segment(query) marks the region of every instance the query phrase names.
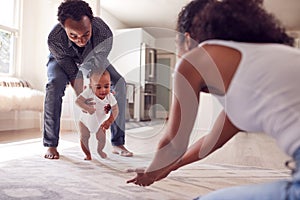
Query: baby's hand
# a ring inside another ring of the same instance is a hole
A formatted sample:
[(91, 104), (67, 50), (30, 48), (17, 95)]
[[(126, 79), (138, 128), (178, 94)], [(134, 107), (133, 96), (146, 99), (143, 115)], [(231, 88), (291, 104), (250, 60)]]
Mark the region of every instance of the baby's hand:
[(100, 127), (101, 129), (105, 130), (109, 129), (109, 128), (111, 124), (109, 121), (110, 120), (107, 120), (103, 122)]
[(109, 104), (107, 104), (104, 108), (105, 113), (108, 114), (111, 109), (111, 105)]

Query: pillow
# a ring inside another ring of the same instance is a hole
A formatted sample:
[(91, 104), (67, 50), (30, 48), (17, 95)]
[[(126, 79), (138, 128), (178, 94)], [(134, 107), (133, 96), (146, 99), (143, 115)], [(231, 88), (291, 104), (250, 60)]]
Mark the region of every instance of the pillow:
[(25, 80), (19, 79), (21, 78), (9, 77), (0, 77), (0, 87), (26, 87), (31, 88), (31, 86), (29, 82)]

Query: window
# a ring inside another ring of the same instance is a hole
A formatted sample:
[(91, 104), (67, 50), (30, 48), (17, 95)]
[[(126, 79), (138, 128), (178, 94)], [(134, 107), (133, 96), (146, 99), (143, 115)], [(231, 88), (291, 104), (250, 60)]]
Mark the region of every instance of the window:
[(19, 0), (1, 0), (0, 13), (0, 74), (12, 74), (14, 73), (14, 69), (16, 53), (16, 41), (18, 33), (18, 23), (19, 15), (18, 17), (19, 11)]

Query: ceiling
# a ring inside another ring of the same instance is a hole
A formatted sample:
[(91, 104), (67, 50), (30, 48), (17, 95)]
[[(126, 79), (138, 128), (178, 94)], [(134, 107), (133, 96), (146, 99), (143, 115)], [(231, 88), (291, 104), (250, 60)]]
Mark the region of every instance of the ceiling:
[[(148, 27), (146, 30), (156, 37), (168, 37), (174, 34), (174, 30), (176, 26), (176, 22), (178, 14), (183, 6), (187, 4), (191, 0), (100, 0), (100, 6), (105, 10), (115, 17), (120, 21), (130, 28), (144, 27)], [(268, 11), (272, 13), (283, 22), (287, 29), (292, 30), (296, 30), (300, 31), (300, 0), (264, 0), (264, 5)]]

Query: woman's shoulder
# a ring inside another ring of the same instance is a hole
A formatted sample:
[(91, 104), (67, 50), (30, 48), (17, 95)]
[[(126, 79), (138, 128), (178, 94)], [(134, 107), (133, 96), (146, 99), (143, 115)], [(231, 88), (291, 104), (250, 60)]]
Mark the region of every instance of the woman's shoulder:
[(212, 50), (215, 50), (217, 47), (215, 45), (207, 44), (203, 44), (205, 45), (200, 45), (186, 53), (187, 54), (184, 54), (180, 60), (183, 62), (185, 62), (189, 63), (193, 65), (201, 65), (205, 64), (208, 60), (211, 60), (211, 54), (213, 53)]

